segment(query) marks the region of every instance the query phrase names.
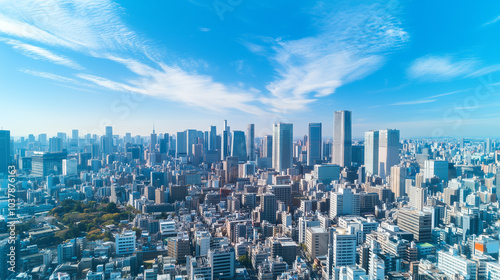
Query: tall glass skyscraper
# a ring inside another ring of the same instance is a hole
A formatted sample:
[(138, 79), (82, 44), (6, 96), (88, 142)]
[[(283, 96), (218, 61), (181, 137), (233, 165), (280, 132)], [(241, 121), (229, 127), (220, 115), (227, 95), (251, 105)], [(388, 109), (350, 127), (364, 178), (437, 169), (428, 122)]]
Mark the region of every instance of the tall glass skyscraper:
[(365, 158), (364, 156), (365, 164), (365, 172), (374, 175), (378, 175), (379, 155), (379, 131), (369, 131), (365, 133), (365, 143), (364, 141), (365, 149)]
[(272, 164), (273, 168), (280, 172), (289, 168), (293, 167), (293, 124), (289, 123), (278, 123), (274, 124), (273, 131), (273, 139)]
[(399, 152), (399, 145), (400, 134), (399, 130), (391, 129), (385, 130), (379, 130), (379, 168), (378, 172), (380, 177), (384, 178), (390, 174), (390, 169), (391, 167), (400, 163)]
[(212, 126), (210, 127), (209, 138), (209, 145), (208, 150), (210, 150), (212, 151), (217, 149), (217, 137), (216, 126)]
[(255, 156), (256, 158), (255, 151), (255, 138), (254, 140), (255, 134), (255, 125), (253, 124), (249, 124), (247, 128), (246, 141), (247, 152), (248, 160), (251, 161), (255, 161)]
[(237, 157), (239, 162), (246, 162), (247, 158), (246, 142), (245, 137), (245, 133), (242, 131), (233, 131), (231, 156), (236, 157)]
[(321, 151), (322, 145), (322, 123), (309, 123), (308, 135), (307, 148), (307, 165), (313, 165), (320, 162), (322, 155)]
[(335, 111), (334, 114), (333, 146), (332, 149), (332, 163), (337, 164), (341, 166), (350, 166), (352, 159), (352, 138), (351, 134), (352, 132), (351, 111)]
[(0, 130), (0, 174), (7, 174), (8, 172), (8, 167), (10, 163), (10, 131), (6, 130)]

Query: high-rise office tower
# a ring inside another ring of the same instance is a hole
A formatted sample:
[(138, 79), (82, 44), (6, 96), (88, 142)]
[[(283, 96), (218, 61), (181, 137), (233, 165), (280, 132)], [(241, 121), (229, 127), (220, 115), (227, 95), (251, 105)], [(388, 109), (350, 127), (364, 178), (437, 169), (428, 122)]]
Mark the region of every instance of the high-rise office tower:
[(396, 198), (403, 196), (406, 192), (405, 187), (406, 181), (406, 169), (402, 166), (392, 166), (391, 169), (390, 182), (390, 186), (392, 191), (395, 195)]
[(39, 141), (43, 151), (44, 148), (47, 144), (47, 134), (39, 134), (38, 137), (38, 141)]
[(282, 123), (278, 123), (273, 125), (273, 140), (272, 161), (272, 165), (274, 169), (279, 172), (286, 170), (293, 166), (293, 124)]
[(111, 126), (106, 126), (105, 130), (106, 132), (105, 139), (106, 139), (104, 143), (105, 143), (104, 149), (103, 150), (105, 155), (113, 153), (113, 131)]
[(248, 124), (247, 129), (246, 142), (247, 152), (247, 156), (249, 161), (254, 161), (256, 160), (255, 149), (255, 125), (253, 124)]
[(366, 173), (373, 175), (378, 175), (379, 155), (379, 131), (369, 131), (365, 133), (365, 143), (364, 141), (365, 149), (365, 169)]
[(65, 145), (67, 140), (67, 136), (66, 133), (60, 132), (58, 132), (57, 135), (58, 138), (60, 138), (63, 144), (64, 145)]
[(246, 162), (247, 158), (247, 152), (245, 140), (245, 135), (243, 131), (233, 131), (232, 143), (231, 148), (232, 148), (231, 152), (231, 156), (233, 157), (237, 157), (239, 162)]
[(10, 153), (11, 149), (10, 148), (11, 139), (10, 141), (10, 131), (6, 130), (0, 130), (0, 174), (7, 174), (8, 172), (8, 167), (11, 162)]
[(197, 134), (198, 134), (196, 130), (191, 129), (187, 129), (189, 130), (186, 130), (186, 141), (187, 149), (186, 147), (187, 153), (187, 154), (189, 157), (193, 156), (193, 144), (197, 144), (198, 143), (197, 138), (198, 140)]
[(271, 158), (272, 156), (273, 145), (272, 140), (272, 135), (267, 135), (263, 137), (262, 142), (262, 150), (261, 157), (266, 158)]
[(61, 138), (55, 137), (53, 137), (49, 139), (49, 152), (60, 152), (63, 150), (63, 146)]
[(78, 140), (79, 138), (79, 131), (77, 129), (73, 129), (72, 132), (72, 140)]
[(126, 133), (125, 136), (124, 140), (125, 144), (130, 143), (132, 142), (132, 138), (131, 133)]
[(150, 136), (150, 143), (149, 152), (153, 152), (156, 148), (157, 140), (157, 133), (156, 135), (155, 130), (153, 126), (153, 131), (151, 135)]
[(230, 142), (229, 144), (230, 138), (230, 128), (231, 127), (227, 126), (227, 120), (224, 120), (224, 130), (222, 134), (222, 137), (221, 142), (222, 140), (221, 146), (222, 144), (221, 151), (221, 160), (225, 160), (226, 157), (230, 155)]
[(431, 234), (432, 230), (432, 213), (418, 211), (416, 210), (409, 210), (403, 209), (398, 212), (397, 224), (401, 230), (408, 231), (414, 235), (414, 241), (418, 243), (431, 242), (432, 240)]
[(321, 152), (322, 144), (322, 123), (309, 123), (308, 135), (307, 148), (307, 165), (312, 165), (320, 163), (322, 154)]
[(485, 152), (486, 154), (490, 154), (491, 152), (491, 139), (489, 138), (487, 138), (485, 144)]
[(186, 157), (187, 155), (187, 134), (184, 130), (184, 132), (177, 132), (176, 139), (176, 157)]
[(212, 151), (217, 149), (217, 137), (216, 126), (212, 126), (210, 127), (209, 138), (209, 147), (208, 149)]
[(424, 177), (423, 179), (427, 181), (435, 176), (439, 178), (440, 180), (444, 180), (446, 183), (448, 180), (448, 169), (449, 165), (448, 161), (442, 160), (425, 160), (424, 165)]
[(351, 111), (336, 111), (334, 114), (333, 146), (332, 157), (332, 163), (340, 165), (342, 167), (347, 166), (348, 168), (351, 164), (352, 158), (352, 138), (351, 134), (352, 130)]
[(274, 224), (276, 221), (276, 213), (277, 209), (276, 198), (274, 194), (270, 193), (266, 193), (261, 195), (260, 200), (260, 206), (262, 214), (262, 219)]
[(381, 130), (379, 132), (379, 176), (384, 178), (390, 174), (390, 169), (391, 167), (400, 163), (399, 152), (399, 142), (400, 134), (399, 130), (391, 129)]
[(356, 216), (360, 214), (360, 195), (357, 193), (353, 193), (352, 189), (346, 188), (341, 188), (336, 192), (332, 192), (330, 199), (330, 218), (333, 219), (336, 217), (344, 215), (356, 215)]
[(425, 204), (426, 198), (426, 188), (416, 187), (410, 186), (408, 192), (409, 200), (409, 205), (414, 208), (418, 211), (422, 211)]

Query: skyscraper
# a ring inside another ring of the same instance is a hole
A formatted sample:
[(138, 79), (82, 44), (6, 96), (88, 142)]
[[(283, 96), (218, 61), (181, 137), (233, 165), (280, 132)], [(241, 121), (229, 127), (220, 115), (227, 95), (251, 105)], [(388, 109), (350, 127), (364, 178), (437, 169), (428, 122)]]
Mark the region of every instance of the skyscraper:
[(231, 148), (232, 148), (231, 152), (231, 156), (233, 157), (237, 157), (239, 162), (246, 162), (247, 158), (247, 153), (245, 139), (245, 135), (243, 131), (233, 131), (232, 143)]
[(351, 165), (352, 157), (352, 139), (351, 135), (352, 129), (351, 115), (351, 111), (336, 111), (334, 114), (333, 146), (332, 157), (332, 163), (337, 164), (343, 167), (345, 166), (349, 167)]
[(217, 149), (217, 137), (216, 126), (212, 126), (210, 127), (209, 138), (209, 150), (211, 150), (212, 151)]
[(365, 149), (365, 169), (366, 173), (373, 175), (378, 175), (379, 155), (379, 131), (369, 131), (365, 133), (365, 143), (364, 141)]
[(55, 137), (53, 137), (49, 139), (49, 152), (60, 152), (63, 150), (63, 146), (61, 138)]
[(271, 158), (272, 156), (273, 145), (272, 142), (272, 135), (267, 135), (263, 137), (262, 142), (262, 150), (261, 157), (266, 158)]
[(404, 167), (400, 166), (392, 166), (391, 169), (390, 182), (390, 186), (392, 191), (395, 195), (395, 199), (396, 198), (403, 196), (406, 192), (405, 187), (406, 181), (406, 170)]
[(307, 148), (307, 165), (312, 165), (320, 163), (321, 159), (322, 135), (322, 123), (309, 123), (308, 135)]
[(390, 174), (390, 169), (391, 167), (400, 163), (399, 152), (399, 139), (400, 134), (399, 130), (391, 129), (381, 130), (379, 132), (379, 176), (384, 178)]
[(112, 128), (111, 126), (107, 126), (105, 129), (106, 133), (105, 138), (103, 150), (104, 154), (107, 155), (113, 153), (113, 135)]
[(193, 156), (193, 144), (197, 144), (198, 143), (197, 138), (197, 131), (192, 129), (188, 129), (187, 131), (186, 129), (186, 143), (187, 147), (186, 148), (187, 154), (189, 157)]
[(273, 125), (273, 141), (272, 160), (272, 164), (273, 168), (280, 172), (289, 168), (293, 167), (293, 124), (282, 123), (278, 123)]
[(274, 224), (275, 222), (276, 224), (276, 213), (277, 209), (276, 198), (274, 194), (270, 193), (266, 193), (261, 195), (260, 202), (260, 206), (262, 214), (262, 219)]
[(246, 138), (247, 156), (249, 161), (255, 161), (255, 156), (256, 158), (255, 151), (255, 125), (253, 124), (248, 124)]
[(157, 142), (157, 133), (156, 135), (155, 130), (153, 126), (153, 131), (151, 135), (150, 136), (150, 147), (149, 152), (153, 152), (155, 150)]
[(330, 219), (333, 219), (338, 216), (347, 215), (360, 215), (360, 196), (358, 193), (354, 193), (351, 189), (347, 188), (340, 188), (337, 193), (332, 191), (330, 199)]
[(186, 137), (187, 133), (185, 131), (183, 132), (177, 132), (176, 139), (176, 156), (179, 157), (186, 157), (187, 155), (187, 141)]
[(8, 172), (8, 167), (11, 161), (10, 158), (10, 131), (6, 130), (0, 130), (0, 174), (7, 174)]
[(221, 146), (222, 144), (221, 151), (221, 160), (225, 160), (227, 156), (231, 155), (230, 154), (230, 142), (229, 144), (230, 138), (230, 128), (231, 127), (227, 126), (227, 120), (224, 120), (224, 130), (222, 136), (222, 141)]

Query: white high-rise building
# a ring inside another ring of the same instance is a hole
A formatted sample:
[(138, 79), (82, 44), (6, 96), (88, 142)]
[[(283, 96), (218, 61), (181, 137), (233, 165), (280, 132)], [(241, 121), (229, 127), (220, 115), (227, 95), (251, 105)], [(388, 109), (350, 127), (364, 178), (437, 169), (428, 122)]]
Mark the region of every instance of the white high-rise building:
[(124, 233), (115, 235), (115, 242), (116, 254), (119, 255), (132, 254), (135, 252), (136, 238), (136, 233), (133, 231), (125, 231)]
[(379, 131), (369, 131), (365, 133), (365, 143), (364, 141), (365, 149), (365, 173), (373, 175), (378, 175), (379, 155)]
[(337, 164), (343, 167), (346, 166), (350, 167), (352, 160), (352, 132), (351, 111), (335, 111), (334, 114), (333, 146), (332, 149), (332, 163)]
[(210, 249), (211, 234), (207, 231), (197, 231), (195, 234), (195, 248), (196, 256), (207, 256), (208, 252)]
[(457, 249), (452, 248), (448, 251), (438, 251), (438, 268), (450, 277), (455, 277), (456, 275), (464, 277), (463, 279), (475, 280), (476, 278), (477, 265), (476, 262), (467, 259), (460, 256)]
[(360, 198), (359, 194), (355, 193), (349, 188), (341, 188), (336, 192), (332, 192), (330, 199), (330, 218), (333, 219), (338, 216), (345, 215), (360, 215)]
[(391, 167), (400, 163), (399, 153), (399, 149), (400, 143), (399, 144), (400, 134), (399, 130), (389, 129), (385, 130), (379, 130), (379, 168), (378, 172), (380, 177), (384, 178), (390, 175), (390, 169)]
[(424, 188), (411, 186), (409, 189), (409, 194), (408, 192), (409, 200), (409, 205), (419, 211), (422, 211), (425, 204), (426, 198), (425, 191), (427, 190)]
[(293, 166), (293, 124), (285, 123), (278, 123), (273, 125), (273, 138), (272, 165), (275, 170), (279, 172), (284, 171)]

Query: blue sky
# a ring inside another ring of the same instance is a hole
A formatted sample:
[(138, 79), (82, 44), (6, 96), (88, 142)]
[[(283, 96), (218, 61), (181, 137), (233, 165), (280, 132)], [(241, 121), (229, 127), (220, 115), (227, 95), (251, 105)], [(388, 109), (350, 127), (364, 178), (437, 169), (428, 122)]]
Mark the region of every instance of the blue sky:
[(149, 134), (154, 124), (158, 132), (174, 132), (189, 128), (205, 130), (212, 124), (222, 128), (223, 119), (227, 119), (232, 129), (244, 130), (247, 123), (255, 123), (257, 136), (270, 134), (273, 122), (293, 122), (296, 138), (306, 133), (308, 122), (323, 122), (323, 136), (331, 138), (333, 110), (353, 110), (353, 135), (360, 138), (367, 129), (400, 128), (402, 137), (437, 136), (496, 137), (500, 128), (500, 1), (484, 1), (474, 3), (467, 1), (256, 1), (242, 0), (102, 1), (4, 1), (0, 3), (0, 125), (16, 136), (43, 133), (69, 132), (75, 127), (83, 133), (103, 134), (105, 125), (113, 125), (115, 133)]

